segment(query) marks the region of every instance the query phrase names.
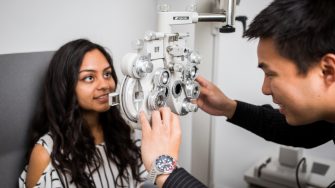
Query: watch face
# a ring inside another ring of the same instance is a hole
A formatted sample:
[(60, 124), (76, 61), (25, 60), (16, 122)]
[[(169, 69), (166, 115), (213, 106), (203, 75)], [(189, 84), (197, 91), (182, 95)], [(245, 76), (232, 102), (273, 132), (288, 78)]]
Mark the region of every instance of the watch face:
[(156, 158), (156, 166), (159, 171), (165, 173), (170, 173), (174, 170), (175, 166), (175, 163), (172, 157), (164, 155), (160, 156), (157, 160)]

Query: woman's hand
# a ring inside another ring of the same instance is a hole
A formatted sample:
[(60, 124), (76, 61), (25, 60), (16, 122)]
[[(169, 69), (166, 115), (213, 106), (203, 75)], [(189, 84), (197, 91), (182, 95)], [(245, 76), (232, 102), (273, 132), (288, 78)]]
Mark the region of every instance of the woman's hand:
[[(151, 126), (144, 113), (142, 111), (140, 114), (140, 121), (142, 128), (142, 136), (141, 153), (143, 162), (145, 167), (147, 171), (151, 170), (153, 163), (158, 156), (163, 155), (168, 155), (172, 157), (176, 160), (178, 160), (179, 153), (179, 149), (181, 142), (181, 131), (179, 117), (175, 114), (171, 112), (170, 108), (165, 107), (158, 110), (160, 111), (152, 111), (152, 124)], [(162, 187), (169, 175), (167, 174), (162, 174), (157, 177), (156, 181), (157, 187)]]
[(142, 140), (141, 149), (142, 159), (144, 164), (147, 171), (150, 171), (154, 160), (161, 155), (168, 155), (172, 157), (176, 160), (178, 160), (180, 143), (181, 143), (181, 131), (179, 117), (175, 114), (171, 112), (170, 108), (164, 107), (159, 109), (159, 111), (152, 111), (152, 124), (151, 126), (144, 113), (141, 111), (140, 117), (140, 121), (142, 128)]

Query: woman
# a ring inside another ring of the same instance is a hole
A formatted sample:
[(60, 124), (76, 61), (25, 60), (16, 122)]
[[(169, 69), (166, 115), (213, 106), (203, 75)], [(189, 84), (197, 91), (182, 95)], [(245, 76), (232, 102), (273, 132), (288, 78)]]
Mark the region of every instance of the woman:
[(37, 114), (33, 129), (32, 140), (29, 155), (29, 163), (20, 178), (20, 187), (122, 187), (138, 187), (142, 181), (144, 169), (140, 170), (142, 166), (140, 150), (131, 138), (131, 130), (121, 116), (118, 108), (110, 108), (108, 101), (108, 94), (114, 91), (116, 87), (117, 79), (111, 58), (104, 48), (85, 39), (79, 39), (70, 42), (61, 47), (54, 55), (50, 63), (44, 86), (41, 107)]

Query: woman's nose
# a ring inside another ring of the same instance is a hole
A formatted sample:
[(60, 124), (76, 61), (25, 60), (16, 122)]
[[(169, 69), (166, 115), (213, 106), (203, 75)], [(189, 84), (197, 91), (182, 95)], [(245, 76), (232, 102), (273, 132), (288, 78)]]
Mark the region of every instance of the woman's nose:
[(104, 78), (99, 78), (98, 85), (98, 89), (101, 90), (105, 90), (109, 88), (110, 86), (109, 80)]

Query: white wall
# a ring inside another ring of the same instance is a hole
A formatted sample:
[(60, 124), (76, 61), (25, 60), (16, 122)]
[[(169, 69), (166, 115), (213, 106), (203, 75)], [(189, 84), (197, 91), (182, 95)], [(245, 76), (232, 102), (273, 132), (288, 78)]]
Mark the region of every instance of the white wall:
[[(227, 122), (224, 117), (209, 117), (203, 113), (198, 113), (193, 124), (193, 144), (196, 142), (203, 147), (207, 146), (207, 148), (201, 148), (193, 145), (192, 171), (198, 178), (212, 187), (219, 188), (242, 188), (247, 186), (243, 179), (243, 175), (245, 171), (263, 157), (269, 154), (277, 154), (278, 150), (278, 145), (267, 141), (245, 130)], [(271, 97), (265, 96), (261, 93), (261, 87), (263, 79), (263, 72), (257, 68), (257, 56), (256, 51), (257, 41), (253, 41), (249, 42), (245, 39), (241, 38), (242, 34), (242, 27), (240, 22), (236, 22), (236, 26), (237, 32), (230, 34), (219, 34), (214, 40), (209, 34), (212, 30), (208, 28), (214, 24), (202, 24), (197, 25), (195, 47), (200, 49), (200, 53), (204, 58), (206, 66), (201, 68), (206, 78), (211, 79), (231, 98), (240, 100), (256, 104), (263, 104), (267, 103), (273, 105)], [(237, 15), (247, 15), (249, 24), (256, 14), (271, 2), (270, 0), (260, 0), (256, 1), (248, 0), (242, 0), (240, 5), (237, 8)], [(326, 144), (318, 147), (314, 149), (304, 150), (305, 154), (317, 157), (326, 158), (334, 160), (335, 152), (334, 144), (331, 141)], [(210, 3), (206, 2), (201, 5), (207, 9)], [(213, 49), (216, 55), (214, 60), (209, 51), (213, 52)], [(210, 47), (216, 45), (216, 50)], [(203, 160), (209, 158), (209, 163)], [(206, 166), (208, 166), (208, 172), (206, 173)], [(210, 152), (206, 155), (206, 151)]]
[[(2, 0), (0, 4), (0, 54), (56, 50), (63, 44), (71, 40), (83, 37), (91, 40), (109, 48), (111, 50), (117, 68), (121, 59), (124, 54), (131, 51), (131, 42), (136, 39), (143, 37), (145, 30), (154, 30), (156, 27), (156, 0), (139, 1), (125, 0), (121, 1), (105, 0), (94, 1), (84, 0), (73, 0), (69, 1), (65, 0), (54, 1), (34, 0), (29, 1), (11, 0)], [(120, 69), (117, 69), (118, 74), (121, 75)]]

